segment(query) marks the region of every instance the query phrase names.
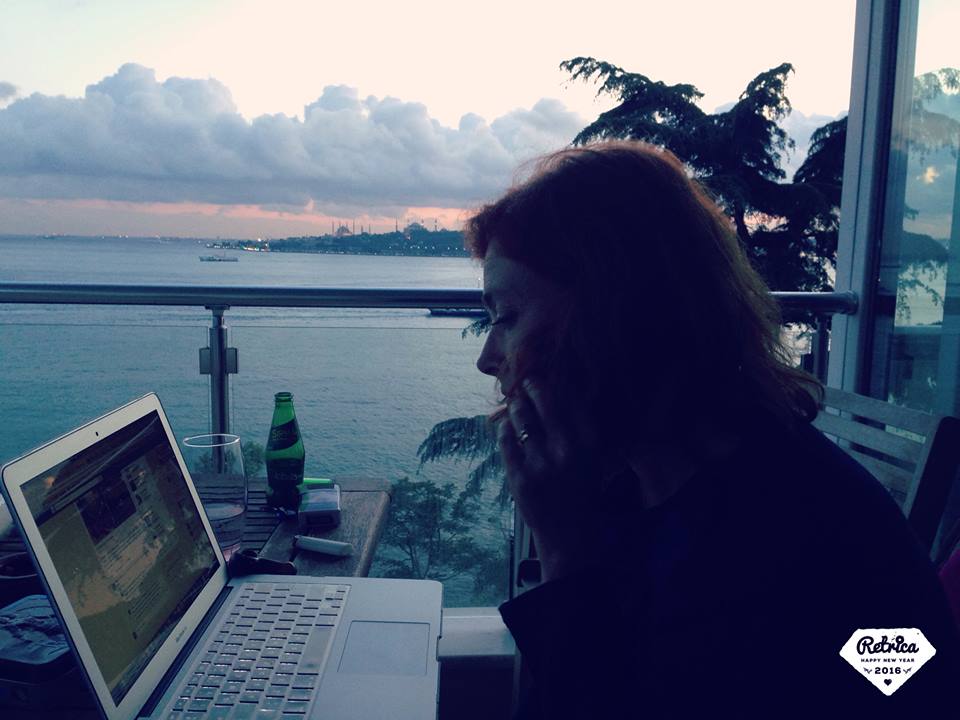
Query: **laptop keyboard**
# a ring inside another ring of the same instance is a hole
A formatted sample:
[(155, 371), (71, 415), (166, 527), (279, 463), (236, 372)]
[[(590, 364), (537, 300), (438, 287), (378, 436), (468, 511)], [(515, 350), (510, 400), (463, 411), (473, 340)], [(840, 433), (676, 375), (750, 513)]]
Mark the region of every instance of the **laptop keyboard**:
[(316, 694), (327, 652), (348, 593), (348, 585), (278, 583), (244, 586), (192, 671), (167, 715), (167, 720), (235, 720), (283, 718), (303, 720)]

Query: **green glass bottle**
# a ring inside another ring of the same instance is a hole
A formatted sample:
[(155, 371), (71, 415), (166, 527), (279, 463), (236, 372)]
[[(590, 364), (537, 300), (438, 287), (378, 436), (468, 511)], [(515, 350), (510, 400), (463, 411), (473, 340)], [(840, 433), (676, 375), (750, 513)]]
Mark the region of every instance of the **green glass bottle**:
[(269, 506), (295, 513), (299, 506), (300, 495), (297, 486), (303, 481), (305, 453), (294, 409), (292, 392), (280, 392), (275, 394), (275, 404), (271, 426), (265, 450), (265, 460), (268, 482), (266, 497)]

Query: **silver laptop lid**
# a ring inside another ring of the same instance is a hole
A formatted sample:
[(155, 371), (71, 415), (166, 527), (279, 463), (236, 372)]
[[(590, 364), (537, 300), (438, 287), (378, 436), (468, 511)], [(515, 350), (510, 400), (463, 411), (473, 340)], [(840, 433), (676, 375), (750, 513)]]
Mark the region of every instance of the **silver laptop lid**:
[(135, 717), (228, 581), (225, 564), (156, 395), (150, 394), (90, 423), (6, 465), (2, 472), (2, 487), (12, 515), (20, 527), (77, 656), (105, 716), (111, 720)]

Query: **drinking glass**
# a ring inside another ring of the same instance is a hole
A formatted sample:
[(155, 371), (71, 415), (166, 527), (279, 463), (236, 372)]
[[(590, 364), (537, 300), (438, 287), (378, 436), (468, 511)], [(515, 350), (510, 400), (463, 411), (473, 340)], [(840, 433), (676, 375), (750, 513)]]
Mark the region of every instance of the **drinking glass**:
[(240, 547), (244, 526), (244, 517), (247, 501), (247, 481), (244, 469), (240, 437), (229, 434), (207, 434), (183, 438), (182, 451), (184, 459), (224, 557), (227, 561)]

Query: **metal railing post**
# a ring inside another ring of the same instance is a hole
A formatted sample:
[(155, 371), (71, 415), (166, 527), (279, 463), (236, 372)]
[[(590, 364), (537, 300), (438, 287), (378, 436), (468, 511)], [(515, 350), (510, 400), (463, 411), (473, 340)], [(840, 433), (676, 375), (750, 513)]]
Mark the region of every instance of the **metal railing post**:
[(200, 374), (210, 374), (211, 408), (211, 433), (229, 433), (229, 374), (238, 372), (238, 364), (237, 349), (228, 347), (228, 329), (224, 321), (224, 312), (230, 306), (220, 305), (207, 306), (212, 313), (212, 325), (209, 331), (209, 346), (200, 350)]
[(224, 307), (211, 307), (213, 318), (212, 326), (209, 332), (209, 345), (211, 352), (211, 373), (210, 377), (211, 397), (211, 432), (216, 433), (229, 433), (229, 384), (225, 361), (227, 341), (227, 330), (223, 319)]

